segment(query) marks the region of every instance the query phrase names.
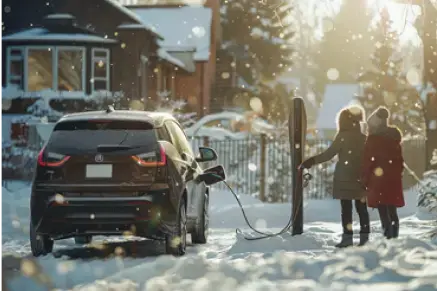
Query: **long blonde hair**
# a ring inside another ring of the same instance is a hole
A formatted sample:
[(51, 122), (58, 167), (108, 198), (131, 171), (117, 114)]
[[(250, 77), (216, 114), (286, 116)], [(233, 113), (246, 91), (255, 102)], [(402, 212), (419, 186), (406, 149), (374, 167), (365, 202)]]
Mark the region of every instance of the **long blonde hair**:
[(366, 119), (365, 118), (365, 114), (363, 108), (359, 106), (353, 105), (355, 106), (349, 106), (344, 108), (338, 113), (336, 118), (337, 128), (338, 131), (346, 131), (351, 130), (355, 128), (360, 128), (360, 122), (361, 122)]

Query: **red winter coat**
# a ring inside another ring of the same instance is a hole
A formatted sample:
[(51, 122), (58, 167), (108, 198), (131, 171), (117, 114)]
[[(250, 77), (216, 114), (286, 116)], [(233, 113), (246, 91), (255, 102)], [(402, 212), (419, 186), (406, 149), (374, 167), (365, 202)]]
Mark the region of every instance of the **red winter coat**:
[(403, 207), (405, 204), (403, 193), (402, 178), (402, 173), (404, 168), (401, 145), (401, 135), (398, 129), (393, 127), (389, 127), (375, 134), (369, 135), (366, 141), (364, 152), (364, 160), (362, 164), (362, 170), (361, 179), (363, 183), (367, 188), (368, 192), (367, 202), (369, 207), (375, 208), (381, 205), (389, 205), (399, 207)]

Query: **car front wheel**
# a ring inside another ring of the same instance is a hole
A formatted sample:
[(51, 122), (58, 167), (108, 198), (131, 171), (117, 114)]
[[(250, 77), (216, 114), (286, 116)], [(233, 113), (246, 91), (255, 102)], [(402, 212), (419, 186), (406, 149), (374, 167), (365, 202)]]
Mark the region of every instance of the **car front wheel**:
[(37, 257), (43, 255), (47, 255), (47, 254), (52, 252), (54, 243), (54, 241), (50, 239), (47, 235), (41, 235), (37, 234), (35, 228), (31, 222), (30, 225), (30, 241), (31, 249), (33, 256)]
[(186, 208), (184, 199), (182, 199), (179, 208), (175, 232), (172, 234), (166, 235), (166, 242), (165, 240), (166, 248), (166, 253), (176, 256), (180, 256), (184, 255), (186, 251), (187, 223)]

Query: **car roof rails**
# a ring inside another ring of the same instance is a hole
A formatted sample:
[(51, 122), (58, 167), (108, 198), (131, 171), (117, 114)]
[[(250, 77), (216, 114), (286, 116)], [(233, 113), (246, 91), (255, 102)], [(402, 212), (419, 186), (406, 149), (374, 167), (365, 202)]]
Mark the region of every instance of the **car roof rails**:
[(114, 107), (112, 105), (108, 105), (107, 110), (106, 108), (106, 113), (110, 113), (115, 111)]

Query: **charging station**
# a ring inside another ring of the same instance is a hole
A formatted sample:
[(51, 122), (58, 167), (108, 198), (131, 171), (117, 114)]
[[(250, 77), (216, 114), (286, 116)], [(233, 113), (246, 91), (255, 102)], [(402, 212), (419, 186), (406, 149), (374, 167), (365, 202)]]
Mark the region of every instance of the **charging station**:
[(303, 174), (303, 170), (300, 166), (304, 159), (304, 154), (306, 143), (307, 120), (305, 107), (303, 99), (299, 97), (295, 97), (290, 101), (289, 108), (289, 135), (290, 153), (292, 169), (290, 174), (292, 175), (292, 207), (289, 220), (282, 230), (276, 233), (268, 233), (260, 231), (253, 227), (249, 221), (240, 200), (235, 192), (229, 184), (225, 181), (223, 181), (235, 198), (241, 210), (246, 223), (250, 229), (262, 236), (245, 236), (239, 228), (236, 229), (236, 235), (240, 234), (244, 239), (253, 241), (281, 235), (287, 232), (292, 228), (292, 235), (303, 234), (303, 190), (308, 184), (312, 177), (310, 173)]
[(304, 154), (306, 143), (307, 121), (305, 105), (303, 99), (300, 97), (295, 97), (290, 101), (289, 112), (289, 133), (290, 153), (292, 169), (292, 210), (292, 235), (303, 234), (303, 175), (302, 170), (298, 168), (304, 159)]

